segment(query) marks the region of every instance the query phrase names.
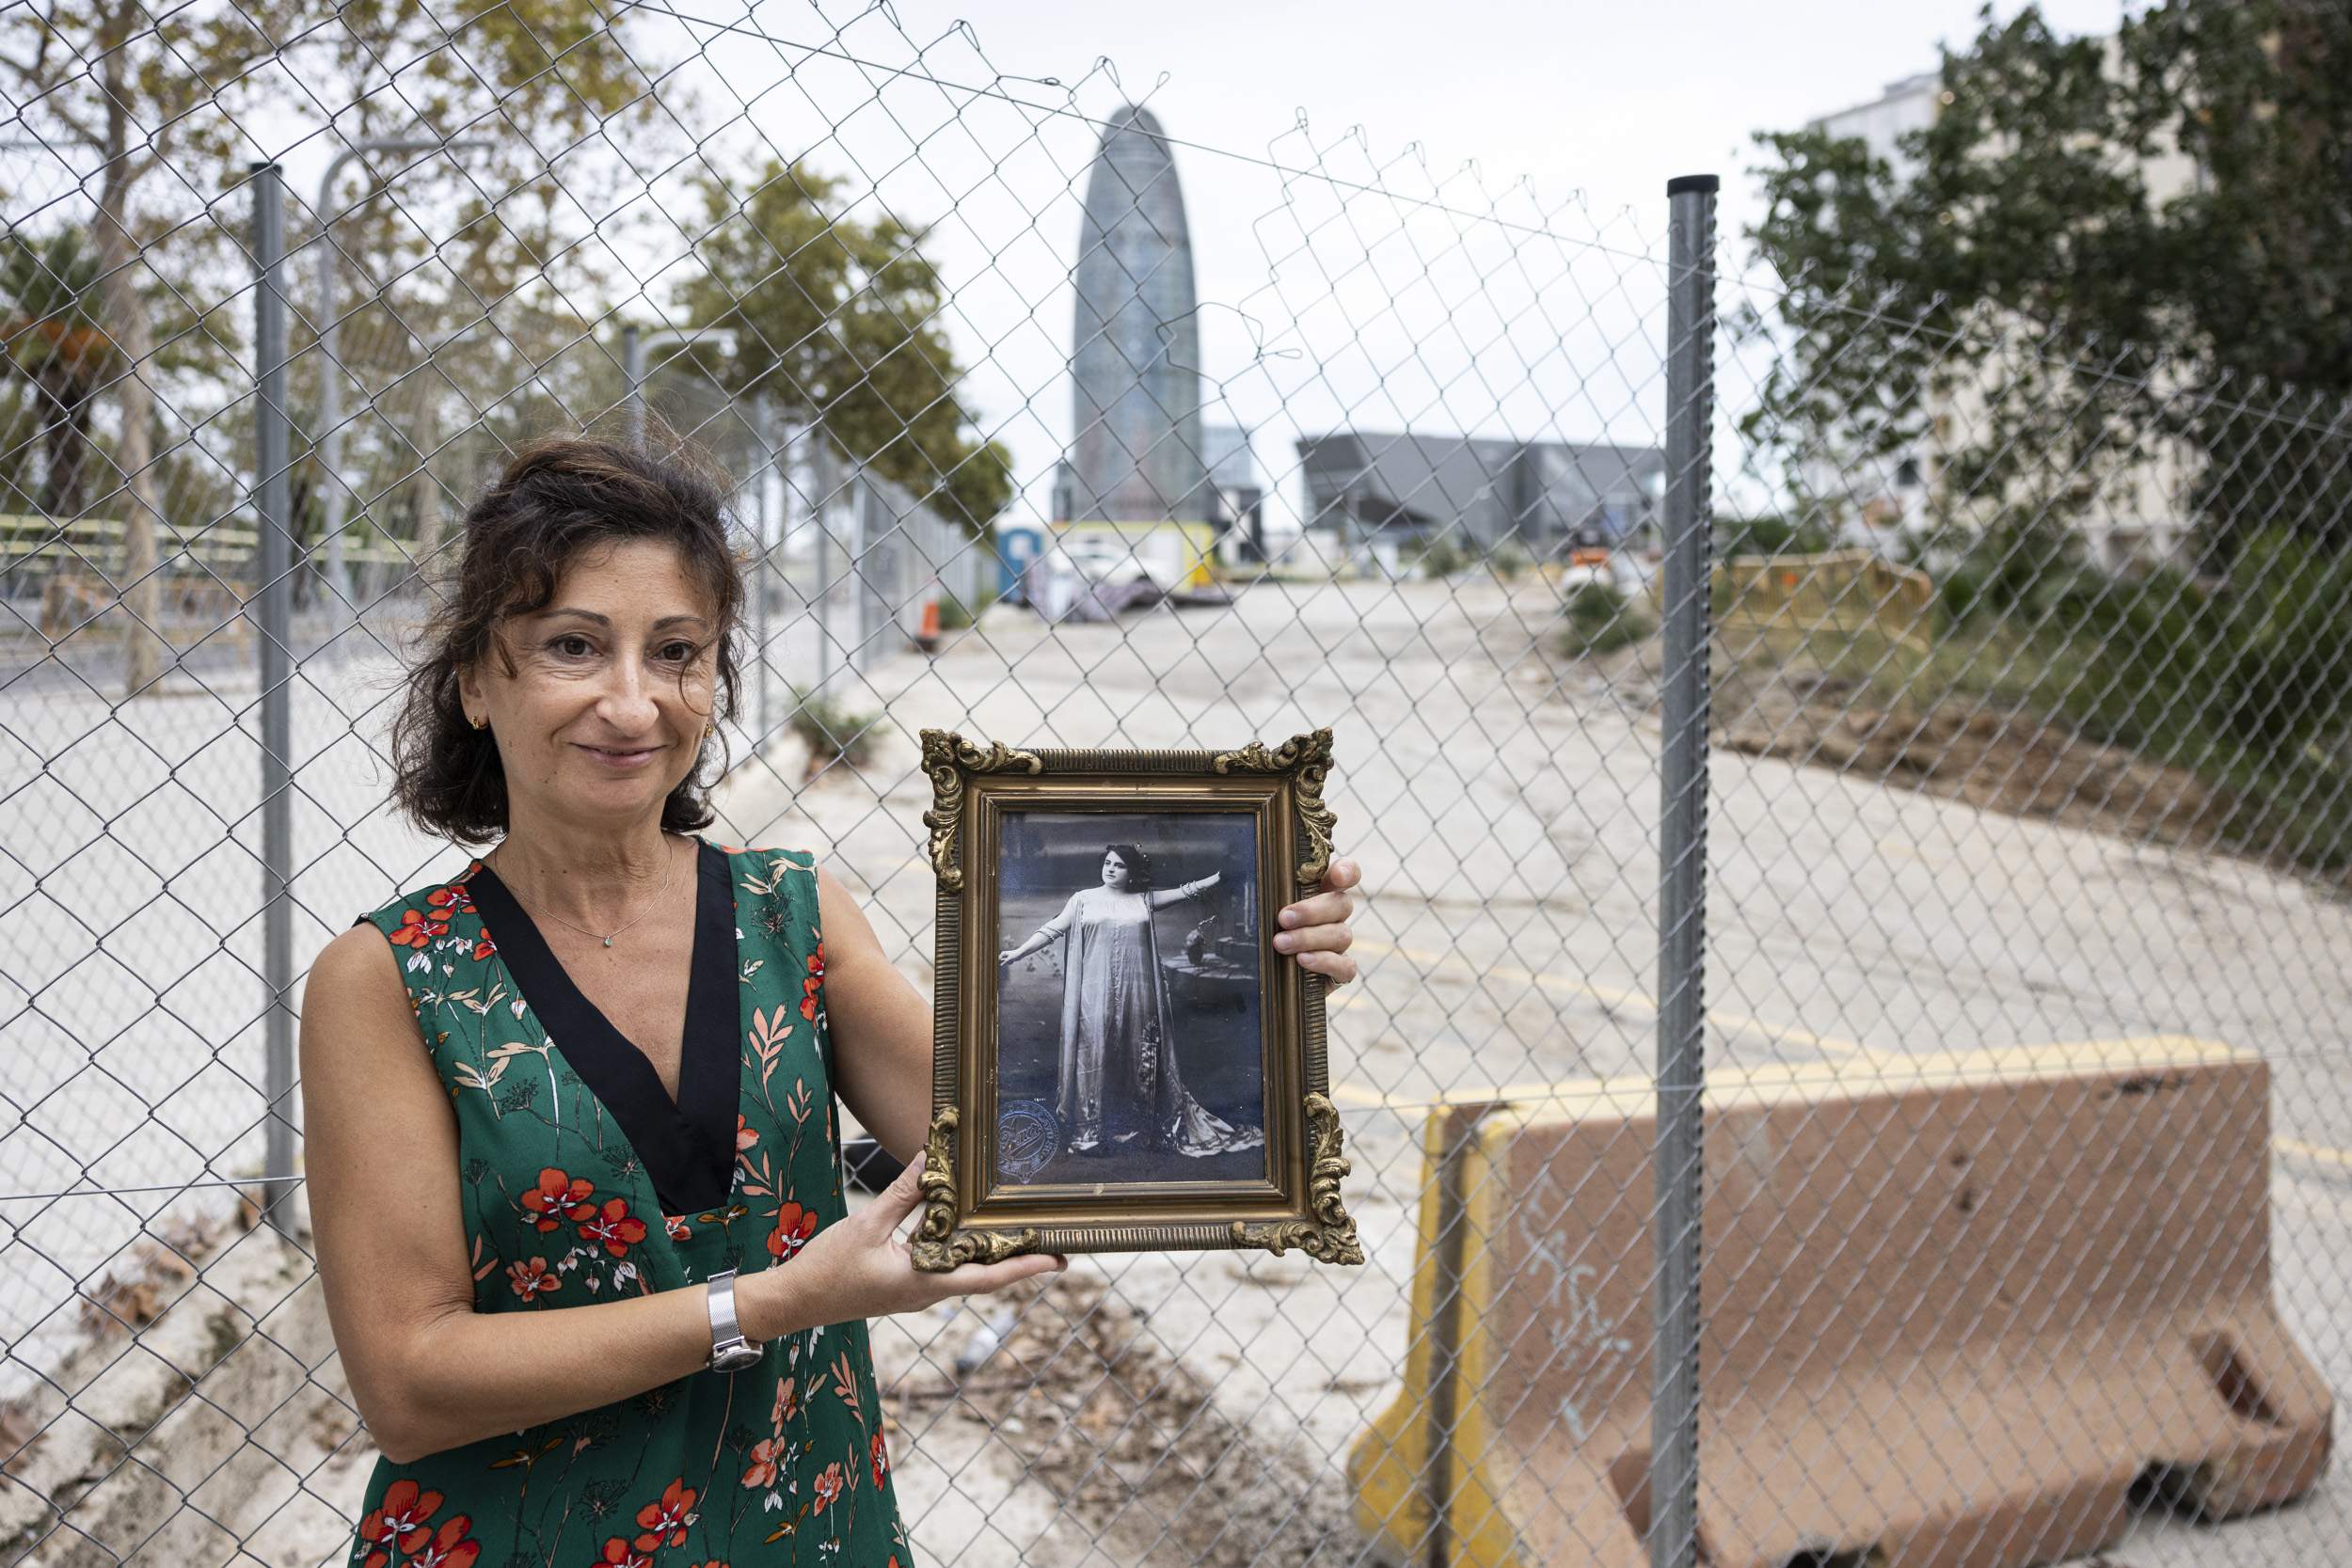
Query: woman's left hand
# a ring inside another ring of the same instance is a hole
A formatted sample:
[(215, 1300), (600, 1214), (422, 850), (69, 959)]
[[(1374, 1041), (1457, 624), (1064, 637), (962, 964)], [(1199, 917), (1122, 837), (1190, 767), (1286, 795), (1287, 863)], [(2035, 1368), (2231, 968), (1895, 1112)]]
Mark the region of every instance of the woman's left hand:
[(1322, 892), (1283, 908), (1279, 914), (1280, 928), (1273, 941), (1278, 951), (1295, 954), (1299, 966), (1325, 975), (1332, 986), (1347, 983), (1358, 975), (1357, 962), (1345, 955), (1352, 942), (1351, 920), (1354, 902), (1348, 891), (1361, 881), (1360, 866), (1350, 859), (1333, 859), (1321, 881)]

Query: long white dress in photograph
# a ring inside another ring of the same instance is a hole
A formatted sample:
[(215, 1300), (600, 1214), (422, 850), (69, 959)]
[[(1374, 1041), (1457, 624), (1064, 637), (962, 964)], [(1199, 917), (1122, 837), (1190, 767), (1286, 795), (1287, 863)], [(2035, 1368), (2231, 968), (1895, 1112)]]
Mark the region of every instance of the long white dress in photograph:
[(1262, 1128), (1235, 1128), (1202, 1106), (1184, 1085), (1180, 1069), (1166, 976), (1159, 958), (1152, 911), (1170, 904), (1201, 896), (1219, 882), (1216, 874), (1174, 888), (1134, 893), (1097, 885), (1077, 891), (1040, 931), (1066, 941), (1056, 1109), (1073, 1150), (1082, 1152), (1104, 1141), (1133, 1145), (1148, 1131), (1152, 1145), (1197, 1158), (1259, 1147), (1265, 1141)]

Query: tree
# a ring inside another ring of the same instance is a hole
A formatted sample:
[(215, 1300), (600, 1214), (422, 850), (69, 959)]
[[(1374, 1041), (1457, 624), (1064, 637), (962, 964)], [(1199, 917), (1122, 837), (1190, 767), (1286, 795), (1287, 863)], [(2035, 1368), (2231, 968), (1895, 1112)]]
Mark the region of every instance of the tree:
[(885, 214), (865, 224), (832, 209), (845, 182), (771, 161), (746, 199), (716, 176), (702, 182), (710, 225), (696, 252), (703, 270), (682, 292), (691, 323), (735, 333), (723, 377), (738, 393), (759, 391), (821, 426), (838, 451), (907, 487), (920, 500), (977, 537), (1010, 499), (1010, 460), (1002, 443), (980, 438), (956, 394), (963, 374), (940, 321), (949, 291), (920, 249), (926, 234)]
[(33, 502), (41, 514), (60, 522), (81, 516), (94, 464), (91, 454), (90, 409), (111, 361), (111, 345), (90, 312), (96, 297), (96, 264), (79, 235), (68, 230), (39, 244), (11, 232), (0, 252), (0, 343), (6, 346), (6, 365), (30, 388), (43, 459), (41, 487)]
[[(1995, 518), (2067, 520), (2090, 505), (2104, 485), (2169, 453), (2185, 458), (2207, 567), (2225, 570), (2256, 527), (2284, 522), (2335, 550), (2352, 544), (2352, 453), (2339, 412), (2352, 382), (2352, 9), (2325, 0), (2163, 0), (2123, 24), (2115, 43), (2057, 37), (2033, 7), (2003, 24), (1986, 8), (1974, 41), (1943, 56), (1936, 119), (1900, 141), (1906, 171), (1819, 130), (1758, 135), (1767, 212), (1749, 235), (1790, 286), (1776, 309), (1787, 347), (1746, 421), (1753, 438), (1851, 464), (1892, 455), (1933, 436), (1946, 462), (1939, 491)], [(2151, 197), (2151, 162), (2177, 154), (2193, 161), (2198, 178), (2179, 195)], [(1944, 432), (1931, 423), (1958, 394), (1967, 403)]]
[[(215, 213), (207, 204), (238, 185), (261, 131), (294, 146), (315, 135), (356, 143), (387, 130), (478, 139), (489, 146), (466, 190), (408, 188), (411, 211), (444, 211), (454, 220), (446, 233), (428, 234), (382, 214), (337, 242), (388, 276), (427, 247), (439, 254), (453, 280), (447, 292), (480, 313), (586, 252), (550, 238), (559, 213), (577, 210), (595, 181), (556, 177), (556, 163), (618, 119), (646, 119), (652, 101), (599, 0), (517, 0), (450, 21), (403, 0), (348, 0), (328, 12), (304, 0), (200, 0), (157, 12), (129, 0), (49, 0), (27, 10), (0, 52), (0, 75), (20, 119), (93, 197), (86, 216), (96, 242), (94, 318), (106, 341), (115, 415), (112, 489), (91, 502), (124, 514), (126, 606), (138, 626), (157, 624), (157, 526), (167, 519), (155, 447), (159, 343), (142, 296), (160, 293), (196, 305), (192, 333), (215, 342), (236, 341), (226, 308), (247, 305), (236, 265), (222, 269), (223, 240), (243, 233), (241, 201)], [(155, 681), (166, 649), (155, 638), (135, 634), (126, 641), (125, 689), (134, 695)], [(626, 166), (607, 150), (606, 170), (626, 183)]]

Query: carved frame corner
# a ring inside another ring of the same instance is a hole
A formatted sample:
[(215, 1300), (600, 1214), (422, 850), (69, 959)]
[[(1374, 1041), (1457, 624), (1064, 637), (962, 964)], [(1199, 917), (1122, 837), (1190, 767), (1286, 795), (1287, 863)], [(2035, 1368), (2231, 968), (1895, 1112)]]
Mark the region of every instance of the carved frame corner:
[(924, 1212), (909, 1245), (913, 1265), (921, 1272), (947, 1273), (968, 1262), (992, 1263), (1038, 1250), (1039, 1233), (1033, 1227), (1015, 1230), (976, 1230), (958, 1227), (953, 1172), (958, 1110), (951, 1105), (937, 1110), (928, 1135), (918, 1184)]
[(1294, 736), (1274, 749), (1254, 741), (1240, 750), (1216, 754), (1212, 765), (1216, 772), (1226, 775), (1236, 771), (1291, 775), (1295, 820), (1303, 848), (1297, 862), (1295, 880), (1301, 890), (1316, 889), (1330, 866), (1335, 818), (1323, 799), (1323, 788), (1333, 763), (1333, 732), (1328, 726)]
[(1366, 1261), (1353, 1218), (1345, 1212), (1341, 1183), (1352, 1167), (1343, 1153), (1343, 1133), (1337, 1108), (1325, 1093), (1310, 1092), (1305, 1098), (1305, 1108), (1312, 1142), (1307, 1203), (1314, 1220), (1267, 1223), (1233, 1222), (1230, 1232), (1234, 1247), (1264, 1249), (1279, 1257), (1291, 1246), (1327, 1263), (1360, 1265)]

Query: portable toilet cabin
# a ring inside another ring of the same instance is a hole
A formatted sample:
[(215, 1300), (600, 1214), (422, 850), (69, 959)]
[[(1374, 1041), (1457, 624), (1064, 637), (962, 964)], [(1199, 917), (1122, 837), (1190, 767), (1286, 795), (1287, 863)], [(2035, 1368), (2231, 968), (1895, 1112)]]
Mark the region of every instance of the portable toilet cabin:
[(993, 531), (999, 571), (999, 595), (1005, 602), (1027, 603), (1025, 586), (1025, 575), (1030, 564), (1042, 553), (1046, 531), (1032, 522), (998, 524)]

